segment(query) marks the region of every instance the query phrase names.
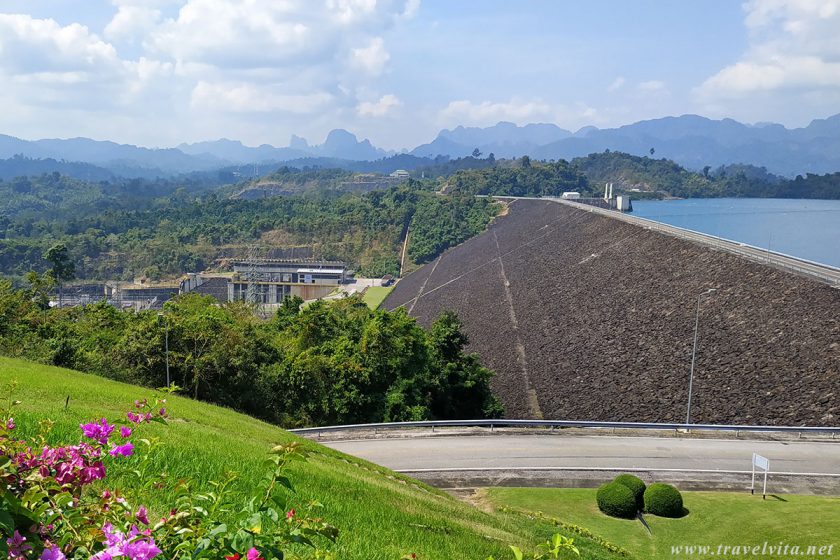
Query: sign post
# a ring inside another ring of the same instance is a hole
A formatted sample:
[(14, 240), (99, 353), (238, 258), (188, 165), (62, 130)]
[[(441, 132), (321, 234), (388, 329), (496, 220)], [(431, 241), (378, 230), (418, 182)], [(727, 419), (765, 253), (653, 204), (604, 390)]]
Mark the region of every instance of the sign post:
[(767, 478), (769, 470), (769, 460), (763, 456), (753, 453), (752, 460), (752, 471), (751, 494), (754, 494), (756, 467), (764, 471), (763, 495), (763, 499), (766, 499), (766, 492)]

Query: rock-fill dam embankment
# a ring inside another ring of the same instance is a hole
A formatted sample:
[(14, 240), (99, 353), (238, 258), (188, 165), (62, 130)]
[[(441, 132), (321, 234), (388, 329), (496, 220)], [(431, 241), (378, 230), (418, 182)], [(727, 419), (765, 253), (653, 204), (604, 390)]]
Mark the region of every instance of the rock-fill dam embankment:
[(691, 421), (699, 423), (802, 425), (840, 425), (840, 290), (698, 244), (553, 202), (518, 200), (485, 231), (400, 281), (384, 304), (389, 310), (402, 305), (425, 326), (447, 308), (459, 313), (471, 342), (470, 347), (496, 375), (492, 384), (509, 417), (658, 422), (683, 422), (685, 418), (697, 296), (710, 287), (718, 290), (701, 301)]

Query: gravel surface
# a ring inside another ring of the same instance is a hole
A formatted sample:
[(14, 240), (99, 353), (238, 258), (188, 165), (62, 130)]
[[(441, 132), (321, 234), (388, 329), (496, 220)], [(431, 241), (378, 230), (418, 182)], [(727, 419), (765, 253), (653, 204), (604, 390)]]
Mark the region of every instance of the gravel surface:
[[(398, 283), (384, 304), (386, 308), (407, 307), (420, 295), (411, 312), (426, 326), (446, 308), (457, 311), (471, 340), (470, 349), (480, 354), (484, 364), (497, 372), (493, 386), (511, 417), (658, 422), (684, 422), (697, 295), (710, 287), (718, 290), (702, 300), (692, 408), (692, 422), (794, 425), (840, 425), (840, 290), (698, 244), (551, 202), (518, 200), (510, 205), (508, 214), (497, 218), (486, 232), (453, 249)], [(500, 254), (512, 300), (507, 299), (499, 258)], [(528, 394), (536, 392), (537, 409)]]

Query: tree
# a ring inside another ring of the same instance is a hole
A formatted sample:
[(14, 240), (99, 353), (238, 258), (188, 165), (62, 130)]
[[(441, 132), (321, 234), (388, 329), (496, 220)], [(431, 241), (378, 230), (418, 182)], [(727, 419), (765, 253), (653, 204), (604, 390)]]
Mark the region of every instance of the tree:
[(52, 267), (47, 273), (59, 288), (59, 308), (62, 304), (62, 287), (64, 281), (71, 280), (75, 277), (75, 265), (70, 259), (66, 245), (61, 242), (49, 248), (44, 255), (44, 259), (51, 263)]
[(655, 153), (655, 150), (652, 146), (649, 151), (649, 152), (652, 157)]
[(482, 152), (477, 147), (473, 150), (472, 155), (472, 157), (478, 159), (482, 154)]
[(526, 155), (523, 155), (521, 159), (521, 167), (524, 168), (530, 168), (531, 164), (530, 157)]
[(493, 152), (491, 152), (488, 156), (487, 158), (488, 162), (493, 163), (495, 163), (495, 156)]

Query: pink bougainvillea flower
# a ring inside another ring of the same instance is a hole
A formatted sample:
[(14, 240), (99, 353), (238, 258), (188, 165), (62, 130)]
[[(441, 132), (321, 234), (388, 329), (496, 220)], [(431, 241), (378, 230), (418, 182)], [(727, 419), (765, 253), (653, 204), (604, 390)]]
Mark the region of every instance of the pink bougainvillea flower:
[(136, 514), (135, 515), (136, 519), (145, 525), (149, 525), (148, 512), (146, 506), (140, 506)]
[(237, 553), (234, 553), (236, 554), (224, 556), (225, 560), (240, 560), (241, 556)]
[(6, 422), (6, 429), (9, 430), (14, 430), (16, 426), (13, 418), (9, 418)]
[(117, 531), (108, 523), (103, 526), (106, 549), (91, 557), (91, 560), (111, 560), (116, 557), (124, 556), (132, 560), (150, 560), (160, 554), (161, 550), (157, 547), (153, 539), (141, 537), (141, 533), (136, 526), (132, 526), (128, 534)]
[(129, 411), (126, 415), (128, 419), (131, 423), (137, 424), (141, 422), (141, 416), (133, 412)]
[(105, 418), (102, 418), (99, 423), (95, 422), (80, 425), (84, 436), (97, 441), (101, 445), (106, 445), (111, 433), (115, 428), (107, 422)]
[(150, 560), (163, 552), (156, 546), (153, 539), (140, 539), (126, 544), (123, 548), (124, 555), (132, 560)]
[(113, 446), (109, 453), (110, 455), (115, 457), (118, 456), (132, 456), (134, 447), (131, 442), (126, 442), (125, 444), (117, 446)]
[(24, 558), (27, 553), (33, 549), (29, 544), (25, 544), (27, 539), (21, 535), (16, 529), (11, 537), (6, 540), (8, 547), (8, 554), (10, 559)]
[(120, 426), (120, 434), (123, 438), (127, 438), (130, 437), (132, 432), (130, 428), (126, 426), (122, 426), (121, 428)]
[(295, 509), (290, 509), (286, 514), (286, 518), (288, 519), (292, 519), (295, 515)]
[(246, 555), (246, 559), (249, 560), (264, 560), (260, 555), (259, 551), (255, 548), (252, 547), (251, 549), (247, 551)]
[(62, 552), (60, 548), (52, 544), (48, 540), (45, 544), (45, 547), (39, 559), (40, 560), (66, 560), (66, 556)]
[(159, 411), (159, 416), (161, 417), (165, 417), (166, 415), (166, 410), (165, 408), (161, 408)]

